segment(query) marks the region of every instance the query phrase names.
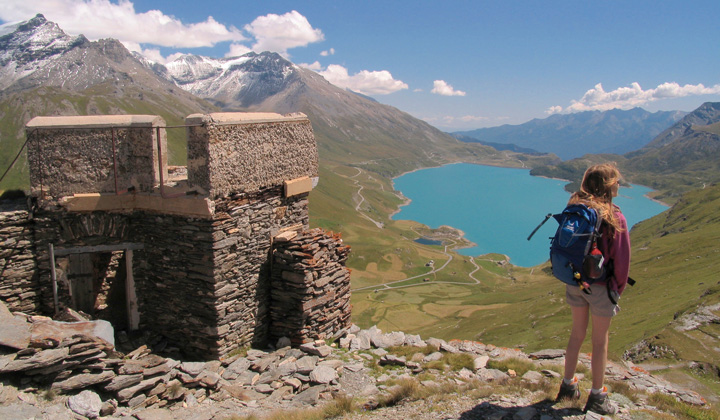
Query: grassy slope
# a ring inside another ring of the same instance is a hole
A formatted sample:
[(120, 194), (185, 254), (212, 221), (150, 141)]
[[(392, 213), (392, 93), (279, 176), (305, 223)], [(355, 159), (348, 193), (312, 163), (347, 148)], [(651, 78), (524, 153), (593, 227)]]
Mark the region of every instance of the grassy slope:
[(716, 213), (720, 205), (720, 184), (688, 193), (670, 210), (641, 224), (632, 232), (633, 248), (633, 265), (636, 277), (643, 281), (626, 299), (627, 314), (619, 321), (622, 334), (632, 337), (641, 336), (659, 344), (669, 346), (682, 359), (712, 362), (720, 359), (720, 350), (717, 345), (718, 333), (716, 325), (710, 325), (688, 333), (681, 333), (670, 326), (675, 318), (693, 311), (701, 304), (709, 305), (720, 302), (720, 284), (716, 276), (720, 269), (720, 214)]

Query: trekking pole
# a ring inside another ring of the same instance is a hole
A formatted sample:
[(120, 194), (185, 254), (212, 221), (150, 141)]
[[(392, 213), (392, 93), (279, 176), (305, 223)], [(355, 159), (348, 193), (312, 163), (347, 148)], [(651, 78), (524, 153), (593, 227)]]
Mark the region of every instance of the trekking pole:
[(553, 216), (552, 213), (548, 213), (544, 220), (534, 229), (528, 237), (527, 240), (529, 241), (532, 237), (544, 224), (547, 220)]

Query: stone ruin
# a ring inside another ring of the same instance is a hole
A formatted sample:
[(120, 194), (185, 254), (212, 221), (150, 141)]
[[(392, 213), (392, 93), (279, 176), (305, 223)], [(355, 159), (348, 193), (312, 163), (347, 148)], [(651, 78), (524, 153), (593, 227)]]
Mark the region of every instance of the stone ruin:
[[(161, 116), (129, 115), (33, 118), (26, 127), (31, 190), (29, 198), (0, 202), (0, 298), (11, 311), (34, 315), (52, 315), (71, 308), (111, 322), (116, 331), (149, 331), (165, 338), (168, 346), (177, 348), (185, 357), (200, 360), (219, 359), (240, 346), (273, 344), (283, 336), (296, 345), (339, 335), (350, 323), (349, 271), (344, 265), (350, 251), (337, 234), (309, 228), (308, 197), (318, 177), (318, 152), (310, 122), (304, 114), (240, 113), (217, 113), (188, 115), (184, 127), (167, 127)], [(168, 167), (167, 135), (169, 129), (185, 129), (187, 136), (187, 168)]]

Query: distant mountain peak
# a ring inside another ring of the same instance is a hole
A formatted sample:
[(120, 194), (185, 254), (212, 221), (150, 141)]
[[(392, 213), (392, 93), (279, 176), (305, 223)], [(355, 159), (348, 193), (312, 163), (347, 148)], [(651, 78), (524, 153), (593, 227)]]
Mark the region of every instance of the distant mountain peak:
[(197, 96), (210, 99), (227, 108), (244, 108), (257, 105), (267, 98), (284, 90), (298, 77), (299, 68), (275, 52), (249, 53), (237, 57), (215, 58), (189, 54), (180, 56), (166, 65), (153, 65), (152, 69), (159, 75), (169, 80), (185, 90)]
[(4, 89), (18, 80), (32, 73), (38, 68), (45, 66), (48, 62), (70, 50), (89, 42), (83, 35), (69, 36), (54, 22), (47, 21), (43, 15), (39, 14), (30, 20), (17, 24), (5, 26), (0, 39), (0, 89)]

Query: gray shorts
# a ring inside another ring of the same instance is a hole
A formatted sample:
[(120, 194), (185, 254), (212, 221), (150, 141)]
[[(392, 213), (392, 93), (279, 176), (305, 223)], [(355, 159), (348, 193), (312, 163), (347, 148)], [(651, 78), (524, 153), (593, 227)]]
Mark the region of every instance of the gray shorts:
[(608, 296), (606, 286), (598, 284), (591, 286), (592, 294), (589, 295), (583, 292), (578, 286), (566, 285), (566, 301), (570, 306), (577, 307), (589, 307), (593, 316), (610, 317), (614, 316), (620, 311), (620, 307), (612, 303)]

